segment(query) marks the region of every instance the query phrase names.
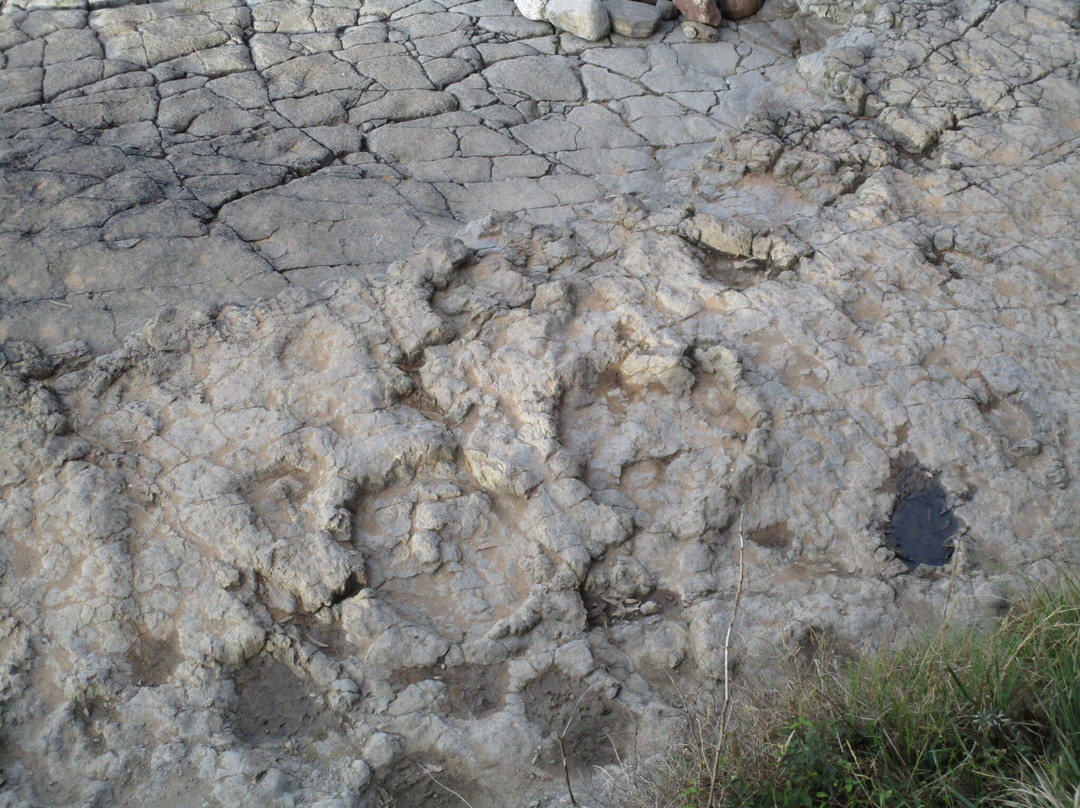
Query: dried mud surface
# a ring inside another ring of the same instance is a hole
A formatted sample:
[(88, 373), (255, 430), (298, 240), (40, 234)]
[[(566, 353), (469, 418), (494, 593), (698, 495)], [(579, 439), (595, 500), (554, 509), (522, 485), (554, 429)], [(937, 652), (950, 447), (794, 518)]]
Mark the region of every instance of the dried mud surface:
[[(856, 654), (887, 646), (926, 626), (991, 621), (1025, 585), (1076, 552), (1080, 346), (1080, 10), (1068, 0), (768, 0), (759, 16), (722, 27), (717, 43), (686, 42), (672, 21), (647, 39), (586, 42), (520, 15), (511, 0), (318, 0), (307, 2), (2, 0), (0, 25), (0, 806), (454, 806), (565, 805), (560, 738), (579, 800), (603, 781), (596, 769), (662, 752), (679, 725), (680, 694), (814, 655), (823, 641)], [(954, 534), (947, 565), (909, 567), (890, 546), (891, 521), (909, 497), (931, 490)], [(723, 661), (742, 541), (746, 581), (728, 670)]]

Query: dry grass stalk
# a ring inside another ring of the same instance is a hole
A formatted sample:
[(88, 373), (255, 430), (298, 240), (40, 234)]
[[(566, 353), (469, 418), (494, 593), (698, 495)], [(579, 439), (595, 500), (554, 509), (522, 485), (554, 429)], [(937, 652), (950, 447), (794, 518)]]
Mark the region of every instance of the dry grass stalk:
[(730, 663), (731, 640), (741, 600), (745, 576), (745, 566), (744, 559), (745, 541), (743, 525), (744, 519), (744, 511), (740, 510), (738, 536), (739, 542), (739, 576), (731, 616), (727, 628), (724, 645), (724, 692), (720, 715), (720, 728), (710, 772), (707, 806), (713, 808), (716, 794), (715, 789), (721, 757), (726, 746), (728, 727), (732, 706)]

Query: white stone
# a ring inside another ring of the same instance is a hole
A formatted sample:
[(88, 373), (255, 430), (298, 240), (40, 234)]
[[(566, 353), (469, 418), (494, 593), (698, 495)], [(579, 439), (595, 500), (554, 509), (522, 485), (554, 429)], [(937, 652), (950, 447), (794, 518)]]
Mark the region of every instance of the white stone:
[(602, 0), (548, 0), (545, 11), (545, 18), (558, 28), (588, 41), (595, 41), (607, 36), (611, 28), (611, 20)]
[(537, 21), (541, 21), (546, 19), (545, 9), (547, 4), (545, 0), (514, 0), (516, 7), (526, 19)]

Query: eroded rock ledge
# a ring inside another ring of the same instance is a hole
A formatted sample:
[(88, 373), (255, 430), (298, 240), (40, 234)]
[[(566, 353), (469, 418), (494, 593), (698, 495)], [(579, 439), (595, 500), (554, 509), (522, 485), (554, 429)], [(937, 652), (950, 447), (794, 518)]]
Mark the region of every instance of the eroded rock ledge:
[[(0, 220), (8, 263), (0, 351), (0, 732), (3, 805), (457, 805), (424, 770), (477, 805), (557, 805), (562, 798), (555, 737), (575, 714), (566, 740), (583, 793), (595, 766), (661, 750), (678, 723), (678, 692), (817, 653), (820, 641), (855, 654), (884, 646), (921, 626), (993, 619), (1028, 576), (1040, 578), (1077, 545), (1078, 304), (1078, 17), (1071, 5), (1002, 3), (811, 4), (734, 31), (740, 42), (631, 46), (538, 54), (538, 38), (513, 34), (469, 68), (468, 90), (496, 100), (465, 109), (463, 89), (404, 88), (422, 103), (453, 95), (454, 111), (424, 107), (412, 121), (358, 120), (371, 88), (302, 87), (325, 68), (348, 36), (381, 48), (416, 26), (476, 34), (485, 18), (417, 3), (369, 20), (348, 8), (313, 6), (294, 20), (276, 4), (154, 5), (3, 13), (4, 199)], [(890, 515), (912, 475), (933, 475), (961, 531), (948, 567), (909, 569), (886, 543)], [(815, 52), (775, 54), (768, 82), (718, 90), (666, 88), (649, 82), (702, 81), (699, 67), (767, 30), (822, 37)], [(161, 271), (192, 270), (213, 278), (149, 318)], [(566, 98), (535, 100), (514, 76), (541, 63), (564, 79)], [(722, 660), (743, 537), (747, 579), (731, 671)], [(85, 61), (75, 96), (52, 92), (56, 64)], [(178, 128), (163, 121), (166, 96), (204, 109)], [(256, 137), (203, 130), (243, 111)], [(283, 43), (274, 60), (251, 60), (270, 24)], [(371, 150), (311, 146), (328, 127)], [(50, 47), (79, 40), (82, 58), (50, 62)], [(127, 337), (112, 307), (121, 301), (141, 324)], [(497, 180), (508, 159), (543, 169)], [(425, 59), (409, 48), (388, 78)], [(335, 102), (338, 118), (298, 117)], [(237, 177), (262, 178), (231, 199)]]

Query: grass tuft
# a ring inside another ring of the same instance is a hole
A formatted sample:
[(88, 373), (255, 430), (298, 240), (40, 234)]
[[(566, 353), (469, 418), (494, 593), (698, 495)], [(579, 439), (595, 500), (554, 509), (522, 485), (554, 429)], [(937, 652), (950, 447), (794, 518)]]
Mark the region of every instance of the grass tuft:
[(999, 626), (985, 633), (942, 631), (914, 642), (906, 648), (825, 671), (820, 666), (793, 676), (780, 686), (743, 686), (736, 694), (735, 716), (726, 732), (720, 727), (723, 710), (707, 702), (687, 705), (688, 727), (683, 743), (668, 757), (620, 777), (615, 804), (625, 808), (964, 808), (991, 805), (1031, 808), (1080, 808), (1080, 583), (1066, 579), (1014, 605)]

